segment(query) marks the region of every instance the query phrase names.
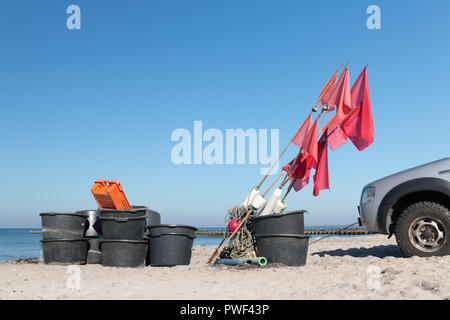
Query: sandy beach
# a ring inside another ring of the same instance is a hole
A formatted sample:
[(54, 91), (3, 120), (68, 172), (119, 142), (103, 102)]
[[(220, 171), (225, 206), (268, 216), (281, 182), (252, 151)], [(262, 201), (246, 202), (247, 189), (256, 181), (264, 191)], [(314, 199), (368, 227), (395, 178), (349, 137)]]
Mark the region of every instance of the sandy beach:
[[(130, 268), (111, 268), (98, 265), (85, 265), (72, 269), (65, 266), (45, 265), (39, 260), (0, 263), (0, 299), (255, 299), (437, 299), (450, 299), (450, 256), (425, 258), (403, 258), (393, 238), (389, 239), (385, 236), (374, 236), (339, 238), (327, 238), (310, 245), (307, 264), (302, 267), (289, 267), (277, 265), (258, 267), (247, 265), (237, 267), (225, 266), (208, 266), (204, 263), (215, 247), (209, 246), (197, 246), (193, 248), (192, 260), (190, 266)], [(74, 270), (81, 275), (78, 289), (72, 277)], [(317, 239), (312, 237), (311, 242)]]

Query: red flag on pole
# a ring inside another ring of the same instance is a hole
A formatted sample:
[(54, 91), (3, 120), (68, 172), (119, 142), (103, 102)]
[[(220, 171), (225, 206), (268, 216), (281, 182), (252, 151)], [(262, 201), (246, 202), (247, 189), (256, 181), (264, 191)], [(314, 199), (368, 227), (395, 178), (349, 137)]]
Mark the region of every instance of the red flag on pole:
[(335, 150), (339, 147), (347, 142), (347, 136), (345, 132), (343, 131), (341, 127), (338, 127), (333, 133), (329, 135), (329, 133), (330, 132), (331, 132), (330, 128), (327, 128), (326, 133), (329, 137), (328, 139), (328, 143), (331, 149)]
[(295, 163), (290, 171), (289, 170), (294, 160), (287, 164), (288, 165), (283, 166), (283, 170), (289, 172), (290, 180), (296, 179), (293, 185), (294, 191), (298, 191), (304, 187), (309, 183), (310, 173), (312, 168), (314, 167), (315, 161), (311, 156), (302, 150), (301, 153), (295, 161)]
[[(349, 80), (349, 73), (347, 67), (343, 72), (343, 74), (340, 78), (338, 85), (337, 84), (336, 103), (337, 107), (336, 114), (329, 122), (327, 125), (328, 132), (332, 132), (339, 124), (343, 120), (345, 119), (348, 114), (352, 109), (352, 104), (350, 87)], [(328, 138), (328, 142), (333, 150), (336, 150), (338, 147), (347, 142), (347, 137), (343, 131), (338, 127)]]
[(328, 145), (326, 135), (326, 133), (322, 135), (319, 144), (319, 159), (316, 165), (316, 171), (314, 177), (314, 184), (313, 195), (318, 196), (320, 191), (324, 189), (329, 189), (329, 182), (328, 159)]
[(304, 122), (292, 140), (292, 142), (301, 148), (302, 146), (303, 141), (307, 133), (313, 125), (312, 119), (310, 114), (307, 119)]
[[(328, 112), (334, 110), (335, 104), (336, 91), (335, 89), (337, 81), (337, 75), (339, 71), (339, 68), (335, 73), (327, 82), (322, 88), (321, 92), (319, 97), (321, 97), (319, 103), (322, 108), (324, 112)], [(328, 108), (327, 110), (326, 104), (328, 104)]]
[(318, 124), (319, 116), (314, 123), (314, 125), (310, 128), (305, 137), (303, 140), (302, 145), (304, 151), (307, 152), (317, 163), (318, 157)]
[(349, 74), (348, 67), (343, 71), (343, 75), (340, 78), (336, 88), (336, 92), (335, 103), (337, 107), (336, 114), (336, 118), (334, 122), (336, 125), (345, 118), (348, 113), (352, 110), (352, 104), (350, 91)]
[(358, 109), (343, 122), (342, 128), (346, 134), (351, 140), (358, 150), (361, 151), (368, 147), (374, 140), (374, 127), (371, 106), (370, 95), (367, 76), (367, 65), (358, 78), (352, 90), (352, 100), (354, 107)]

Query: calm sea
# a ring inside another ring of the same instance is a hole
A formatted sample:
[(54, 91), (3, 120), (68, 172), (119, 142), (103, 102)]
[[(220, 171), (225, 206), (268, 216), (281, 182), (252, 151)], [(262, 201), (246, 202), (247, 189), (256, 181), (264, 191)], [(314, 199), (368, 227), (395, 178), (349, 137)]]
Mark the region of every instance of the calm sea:
[[(42, 238), (41, 234), (32, 234), (29, 232), (31, 229), (0, 229), (0, 262), (12, 260), (31, 258), (38, 258), (42, 256), (40, 239), (41, 240)], [(221, 236), (210, 236), (198, 235), (194, 241), (194, 245), (218, 245), (223, 237)], [(40, 231), (40, 229), (32, 229), (34, 231)], [(218, 228), (210, 228), (214, 230)]]
[[(0, 262), (12, 260), (31, 258), (38, 258), (42, 256), (40, 240), (42, 239), (41, 234), (31, 234), (29, 229), (0, 229)], [(224, 237), (220, 236), (213, 236), (197, 235), (194, 241), (194, 245), (218, 245)], [(221, 228), (199, 228), (205, 230), (212, 229), (216, 230)], [(40, 229), (31, 229), (35, 231), (40, 231)], [(343, 227), (341, 226), (327, 226), (330, 227)]]

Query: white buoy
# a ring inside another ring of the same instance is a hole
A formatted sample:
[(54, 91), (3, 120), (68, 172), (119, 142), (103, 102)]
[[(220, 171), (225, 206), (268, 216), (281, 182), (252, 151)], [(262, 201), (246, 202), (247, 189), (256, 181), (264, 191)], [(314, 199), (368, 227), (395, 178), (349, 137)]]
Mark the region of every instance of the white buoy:
[(274, 208), (273, 211), (275, 214), (279, 214), (283, 212), (287, 207), (287, 204), (284, 202), (280, 200), (279, 199), (276, 203)]
[(245, 199), (242, 204), (243, 207), (247, 208), (252, 202), (256, 194), (259, 194), (259, 188), (258, 190), (255, 186), (250, 192)]
[(255, 209), (257, 210), (261, 208), (266, 202), (266, 201), (263, 196), (259, 194), (259, 191), (254, 197), (251, 203), (251, 206)]
[(278, 200), (280, 200), (282, 192), (281, 188), (277, 188), (273, 193), (260, 215), (262, 216), (272, 214), (273, 211), (276, 204)]

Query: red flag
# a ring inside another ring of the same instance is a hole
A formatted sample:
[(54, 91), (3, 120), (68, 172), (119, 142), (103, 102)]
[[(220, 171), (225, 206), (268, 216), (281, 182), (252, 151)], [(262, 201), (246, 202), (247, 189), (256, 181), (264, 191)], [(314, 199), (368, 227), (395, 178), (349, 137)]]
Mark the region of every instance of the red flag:
[(327, 130), (330, 134), (328, 139), (330, 146), (335, 151), (338, 147), (347, 142), (347, 137), (345, 133), (339, 128), (335, 129), (346, 117), (352, 109), (352, 104), (350, 87), (349, 80), (349, 73), (347, 67), (340, 78), (337, 88), (336, 101), (337, 109), (336, 114), (330, 121), (327, 125)]
[(304, 122), (292, 140), (292, 142), (301, 148), (305, 136), (310, 129), (313, 125), (312, 119), (310, 114), (307, 119)]
[(294, 191), (298, 191), (308, 184), (311, 170), (314, 167), (315, 161), (311, 156), (302, 150), (301, 153), (295, 161), (295, 163), (290, 172), (289, 170), (295, 160), (293, 160), (282, 168), (288, 172), (291, 180), (296, 179), (293, 185)]
[(341, 76), (337, 85), (335, 101), (334, 102), (337, 107), (336, 118), (334, 122), (336, 125), (345, 118), (348, 113), (352, 110), (352, 105), (350, 89), (349, 76), (349, 72), (347, 68), (346, 68)]
[(319, 116), (314, 123), (314, 124), (307, 133), (302, 143), (303, 150), (306, 152), (317, 162), (318, 158), (318, 124)]
[(303, 189), (307, 184), (308, 186), (310, 174), (307, 174), (309, 175), (305, 178), (301, 180), (297, 179), (294, 182), (293, 187), (296, 192), (301, 191), (299, 190)]
[(328, 133), (332, 131), (328, 127), (325, 134), (329, 135), (328, 139), (328, 143), (331, 149), (335, 150), (339, 147), (347, 142), (347, 136), (346, 134), (341, 127), (337, 127), (337, 129), (331, 134)]
[(342, 128), (346, 134), (351, 140), (358, 150), (361, 151), (368, 147), (374, 140), (374, 127), (371, 106), (370, 95), (367, 76), (367, 67), (365, 67), (352, 88), (352, 101), (355, 108), (359, 108), (343, 122)]
[(320, 190), (329, 189), (329, 182), (328, 159), (328, 145), (325, 133), (321, 138), (319, 145), (319, 159), (316, 165), (316, 171), (314, 177), (314, 186), (313, 195), (318, 197)]
[(319, 97), (321, 97), (319, 103), (321, 106), (323, 110), (326, 104), (328, 104), (329, 109), (325, 109), (324, 112), (328, 112), (334, 110), (335, 108), (334, 109), (335, 104), (334, 103), (336, 95), (336, 91), (337, 75), (339, 71), (339, 68), (335, 73), (327, 82), (322, 88), (321, 92)]

